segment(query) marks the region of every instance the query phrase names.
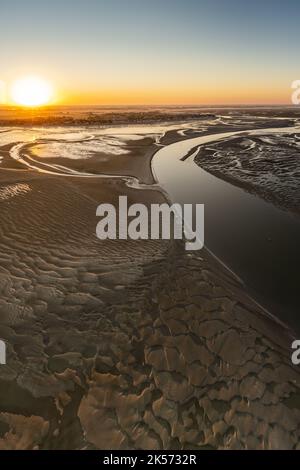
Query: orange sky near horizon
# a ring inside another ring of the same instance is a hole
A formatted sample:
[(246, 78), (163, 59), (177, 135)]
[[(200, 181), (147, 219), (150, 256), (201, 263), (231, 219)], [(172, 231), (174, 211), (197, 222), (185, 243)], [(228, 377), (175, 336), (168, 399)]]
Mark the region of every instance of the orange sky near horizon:
[(229, 105), (275, 105), (280, 105), (290, 104), (291, 96), (290, 87), (288, 91), (280, 89), (273, 90), (258, 89), (238, 90), (237, 88), (216, 90), (207, 88), (202, 88), (199, 90), (184, 90), (180, 89), (176, 90), (168, 89), (142, 90), (108, 90), (84, 92), (77, 91), (65, 91), (57, 94), (54, 104), (69, 105)]
[[(72, 88), (64, 88), (54, 81), (47, 79), (47, 74), (39, 75), (46, 79), (51, 85), (53, 89), (53, 96), (48, 104), (51, 105), (229, 105), (277, 105), (291, 104), (291, 84), (287, 83), (285, 88), (279, 85), (270, 87), (257, 87), (250, 84), (246, 89), (235, 85), (222, 86), (202, 85), (184, 88), (173, 86), (165, 87), (161, 88), (157, 87), (150, 89), (137, 88), (129, 87), (126, 89), (105, 88), (101, 89), (94, 88), (89, 90)], [(17, 103), (13, 99), (11, 95), (11, 84), (7, 84), (6, 99), (2, 100), (2, 104), (11, 105), (15, 106)]]

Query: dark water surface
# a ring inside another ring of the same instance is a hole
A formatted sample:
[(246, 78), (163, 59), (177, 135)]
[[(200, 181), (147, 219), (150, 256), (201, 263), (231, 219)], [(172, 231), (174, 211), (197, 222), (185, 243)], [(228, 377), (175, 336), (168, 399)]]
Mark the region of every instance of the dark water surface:
[(209, 139), (223, 138), (225, 134), (217, 136), (209, 136), (191, 139), (173, 144), (159, 150), (153, 158), (152, 166), (155, 177), (168, 193), (172, 202), (205, 204), (205, 245), (237, 274), (241, 277), (256, 300), (287, 324), (300, 332), (299, 294), (300, 280), (299, 270), (300, 264), (300, 219), (296, 216), (284, 211), (265, 201), (208, 173), (194, 163), (193, 158), (189, 158), (184, 161), (180, 160), (191, 149)]

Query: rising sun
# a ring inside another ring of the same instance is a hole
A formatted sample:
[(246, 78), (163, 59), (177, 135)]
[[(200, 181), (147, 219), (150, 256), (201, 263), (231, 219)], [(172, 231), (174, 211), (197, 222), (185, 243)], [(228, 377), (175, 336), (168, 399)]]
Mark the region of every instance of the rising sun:
[(11, 93), (12, 98), (15, 103), (22, 106), (27, 106), (31, 107), (44, 105), (50, 102), (53, 94), (53, 90), (51, 84), (44, 80), (40, 78), (36, 77), (26, 77), (16, 81), (12, 84)]

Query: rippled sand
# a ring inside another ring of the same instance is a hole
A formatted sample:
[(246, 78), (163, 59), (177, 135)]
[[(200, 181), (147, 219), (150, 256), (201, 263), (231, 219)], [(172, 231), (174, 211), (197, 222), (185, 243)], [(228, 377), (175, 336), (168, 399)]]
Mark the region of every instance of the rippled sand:
[(280, 134), (274, 135), (249, 136), (237, 137), (202, 147), (196, 158), (196, 162), (202, 167), (212, 173), (247, 189), (252, 192), (260, 195), (267, 200), (274, 202), (279, 206), (299, 213), (300, 209), (300, 160), (299, 156), (300, 146), (300, 135), (295, 133), (284, 135)]
[[(8, 349), (7, 366), (0, 366), (0, 449), (7, 449), (178, 449), (216, 448), (235, 449), (294, 448), (298, 447), (300, 417), (299, 368), (292, 366), (290, 359), (291, 332), (269, 315), (248, 296), (243, 285), (205, 251), (195, 254), (186, 253), (181, 244), (165, 241), (99, 241), (95, 235), (97, 205), (102, 202), (116, 203), (120, 194), (127, 194), (131, 202), (161, 202), (164, 197), (153, 184), (149, 163), (156, 146), (188, 136), (190, 127), (184, 125), (178, 129), (151, 130), (140, 139), (122, 140), (117, 130), (118, 146), (128, 153), (107, 153), (106, 168), (93, 154), (77, 167), (78, 160), (66, 157), (58, 163), (56, 154), (48, 153), (49, 130), (9, 130), (0, 135), (0, 153), (3, 157), (0, 173), (0, 337), (6, 341)], [(130, 180), (119, 177), (129, 165), (132, 177), (147, 185), (137, 189), (130, 187)], [(113, 176), (106, 178), (72, 176), (72, 172), (108, 173)], [(10, 151), (20, 142), (27, 145), (12, 157)], [(211, 123), (200, 123), (194, 132), (205, 132)], [(41, 139), (48, 140), (41, 155)], [(113, 138), (104, 133), (106, 141)]]

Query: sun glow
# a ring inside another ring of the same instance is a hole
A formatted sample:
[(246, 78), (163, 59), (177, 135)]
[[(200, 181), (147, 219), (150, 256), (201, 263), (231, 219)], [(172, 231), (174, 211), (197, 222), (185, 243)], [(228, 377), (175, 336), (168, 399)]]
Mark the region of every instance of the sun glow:
[(32, 107), (44, 105), (49, 103), (53, 96), (53, 90), (51, 85), (46, 81), (40, 78), (36, 77), (26, 77), (16, 81), (12, 84), (11, 91), (11, 95), (13, 102), (19, 105), (24, 106)]

